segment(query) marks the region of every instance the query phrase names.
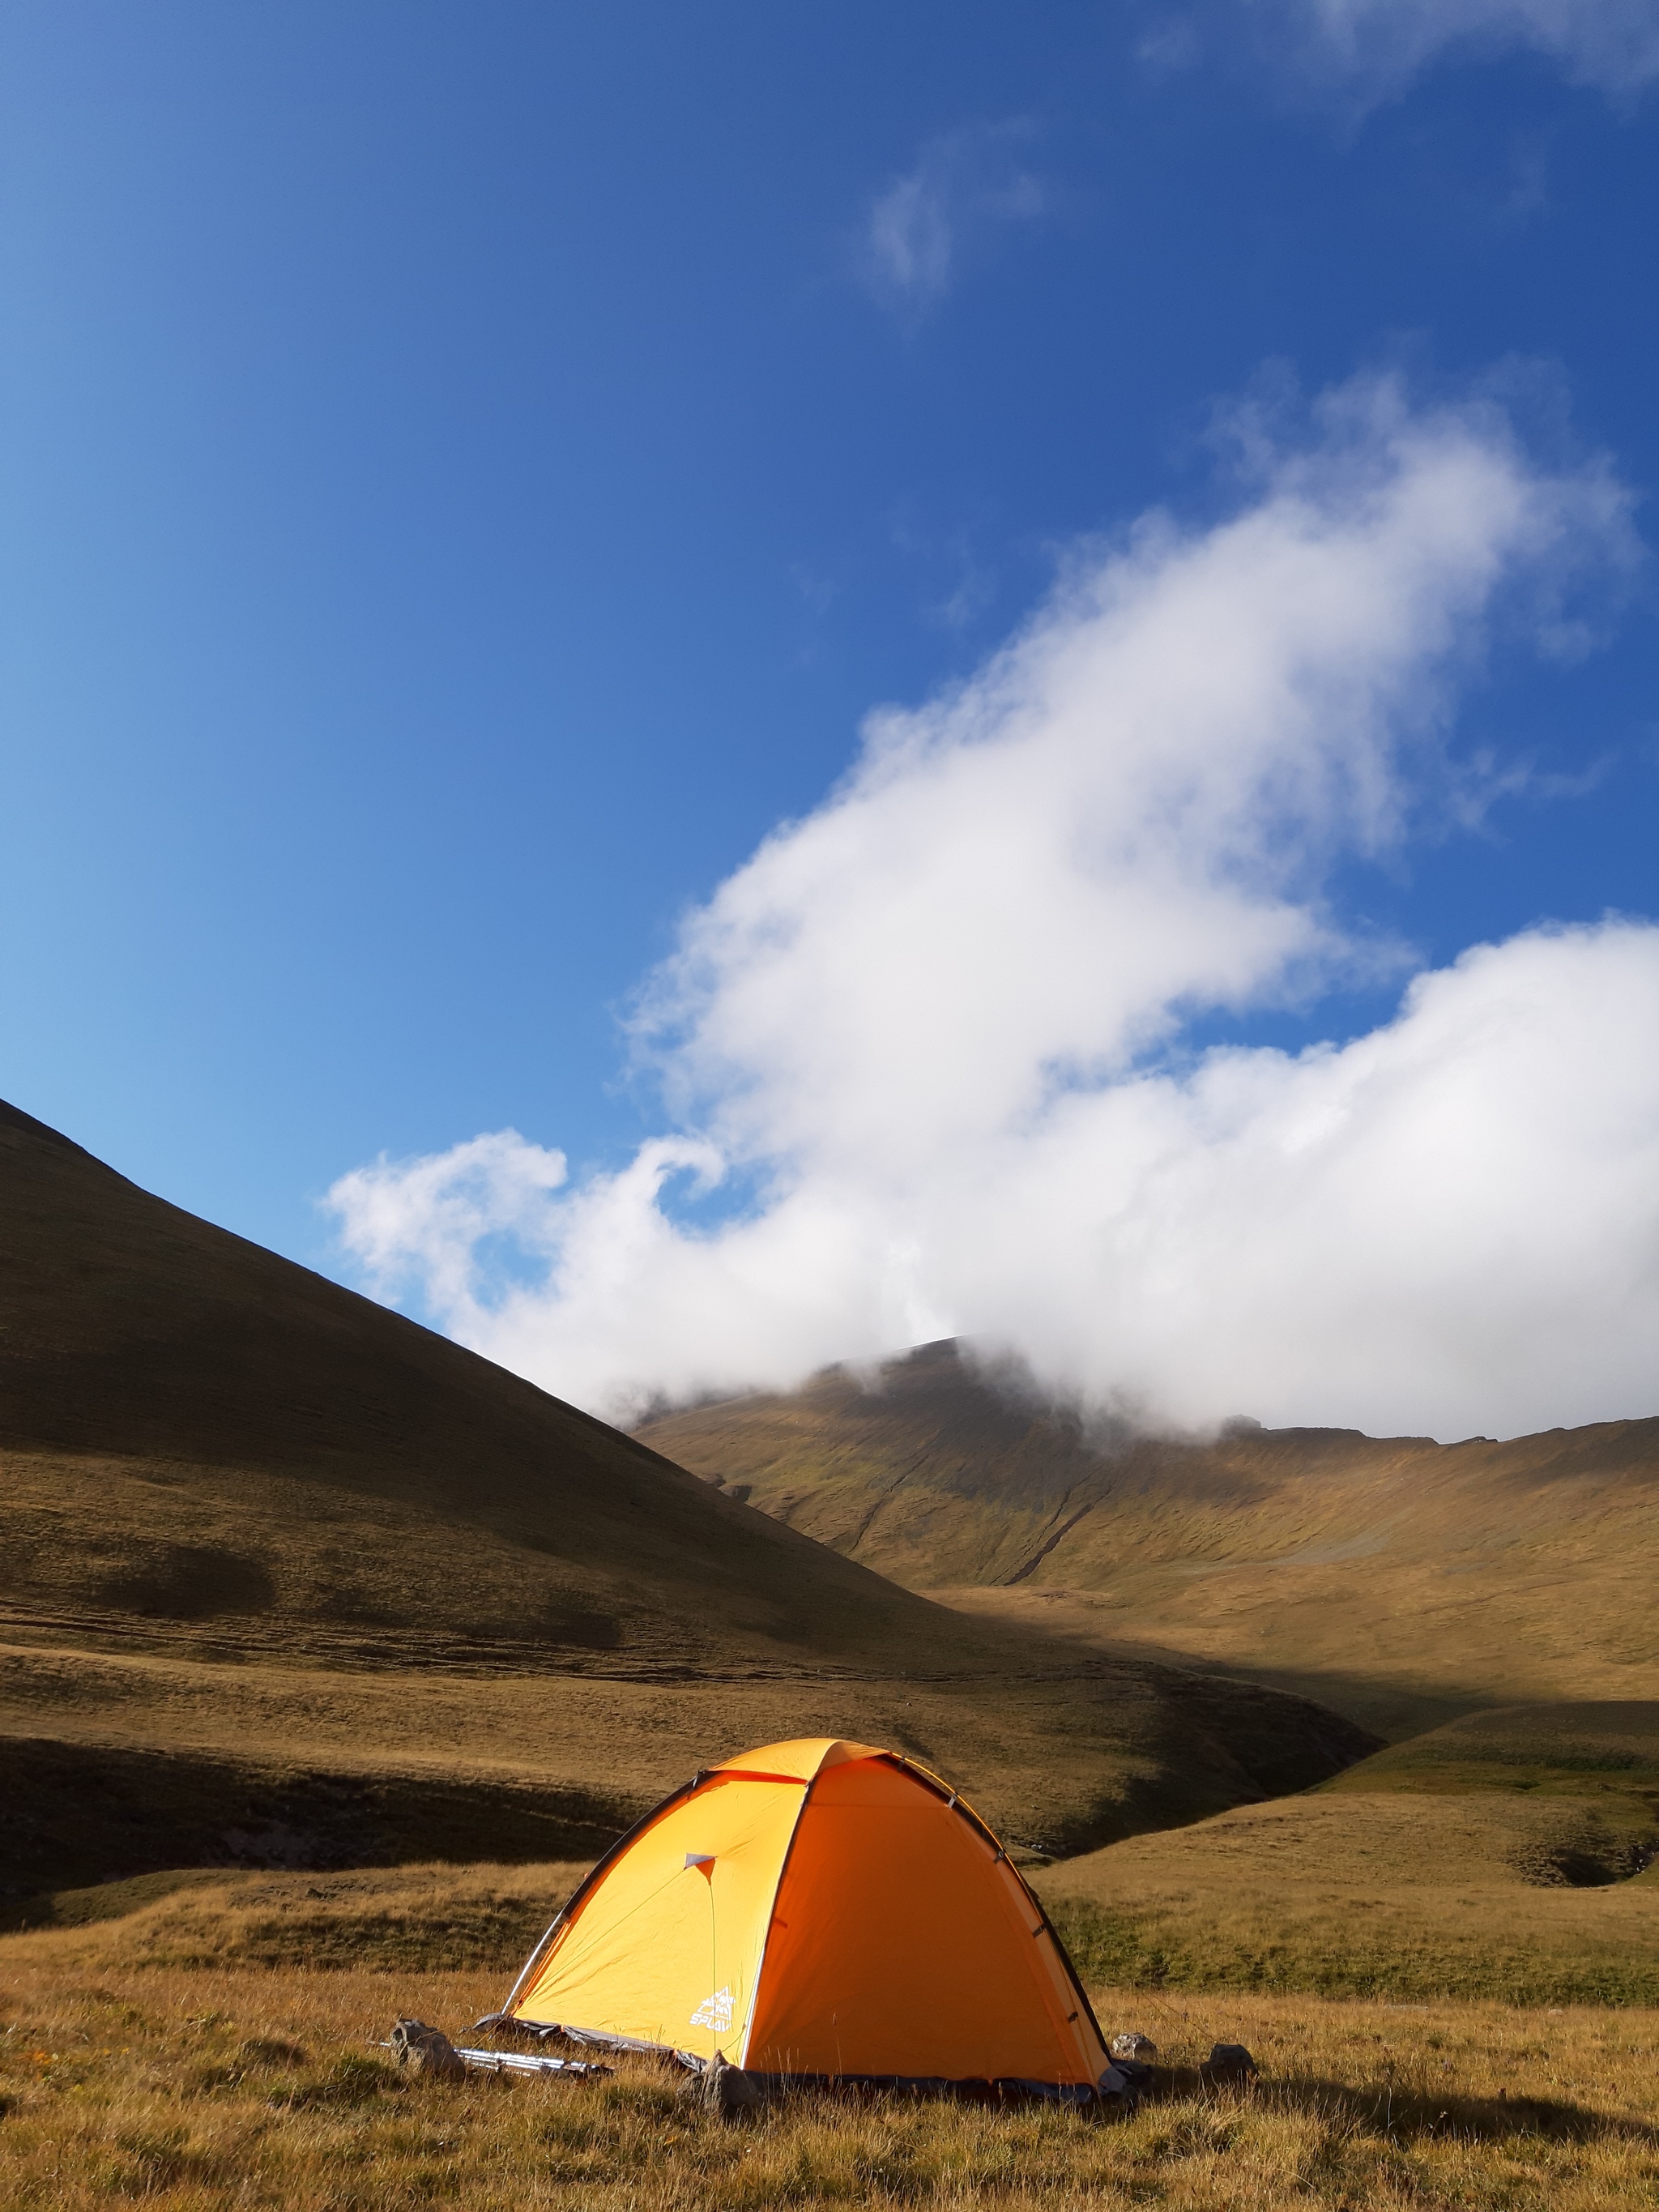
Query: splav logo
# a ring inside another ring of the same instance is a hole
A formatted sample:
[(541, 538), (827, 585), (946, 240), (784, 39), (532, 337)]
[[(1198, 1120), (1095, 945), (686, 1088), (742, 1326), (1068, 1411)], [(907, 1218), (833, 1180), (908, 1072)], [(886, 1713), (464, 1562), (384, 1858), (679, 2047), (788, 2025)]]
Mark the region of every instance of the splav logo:
[(715, 2031), (729, 2030), (733, 2024), (734, 2007), (731, 1990), (728, 1984), (706, 1998), (690, 2016), (690, 2024)]

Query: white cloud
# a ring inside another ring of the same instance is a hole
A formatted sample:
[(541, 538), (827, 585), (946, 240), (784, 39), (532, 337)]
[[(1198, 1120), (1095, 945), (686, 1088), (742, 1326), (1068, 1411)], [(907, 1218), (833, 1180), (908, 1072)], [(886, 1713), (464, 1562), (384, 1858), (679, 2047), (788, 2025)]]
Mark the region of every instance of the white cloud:
[(529, 1255), (556, 1249), (558, 1231), (544, 1200), (568, 1181), (568, 1165), (563, 1153), (529, 1145), (513, 1129), (478, 1136), (425, 1159), (392, 1164), (385, 1158), (339, 1178), (329, 1193), (330, 1202), (349, 1224), (349, 1244), (360, 1262), (387, 1295), (413, 1285), (434, 1312), (451, 1317), (468, 1312), (482, 1252), (491, 1239), (507, 1239)]
[[(651, 981), (637, 1026), (683, 1133), (650, 1142), (625, 1171), (567, 1186), (562, 1159), (505, 1132), (431, 1159), (359, 1170), (335, 1188), (345, 1243), (383, 1289), (418, 1284), (428, 1312), (467, 1342), (580, 1403), (622, 1413), (652, 1394), (793, 1381), (817, 1364), (957, 1331), (1016, 1348), (1053, 1382), (1184, 1423), (1233, 1413), (1461, 1434), (1649, 1410), (1659, 1302), (1659, 931), (1637, 922), (1517, 938), (1412, 983), (1397, 1020), (1340, 1050), (1182, 1052), (1186, 1025), (1205, 1012), (1280, 1003), (1400, 955), (1345, 932), (1323, 890), (1336, 860), (1396, 844), (1419, 809), (1469, 805), (1440, 747), (1453, 691), (1499, 617), (1557, 641), (1570, 574), (1630, 556), (1624, 497), (1603, 471), (1536, 466), (1487, 405), (1413, 411), (1386, 380), (1329, 394), (1295, 438), (1240, 419), (1255, 483), (1235, 514), (1200, 532), (1152, 515), (1119, 544), (1081, 550), (1046, 607), (971, 681), (916, 711), (876, 715), (848, 781), (805, 821), (782, 828), (684, 924), (678, 954)], [(758, 1194), (738, 1217), (700, 1231), (662, 1202), (665, 1180), (689, 1172), (697, 1187), (744, 1176)], [(517, 1239), (515, 1278), (490, 1264), (501, 1235)]]
[(1429, 60), (1444, 51), (1488, 52), (1518, 46), (1540, 52), (1559, 62), (1571, 79), (1620, 96), (1636, 92), (1659, 76), (1659, 15), (1650, 0), (1246, 0), (1260, 16), (1291, 17), (1305, 36), (1305, 58), (1322, 75), (1334, 72), (1375, 96), (1397, 89)]
[(966, 252), (986, 234), (1012, 222), (1030, 222), (1045, 212), (1045, 191), (1040, 179), (1015, 160), (1016, 149), (1030, 136), (1028, 125), (1017, 120), (993, 125), (974, 125), (934, 137), (925, 145), (914, 167), (890, 183), (870, 207), (860, 254), (864, 276), (875, 295), (912, 319), (924, 314), (944, 298), (957, 279)]
[[(1236, 1407), (1273, 1423), (1308, 1421), (1443, 1435), (1524, 1431), (1659, 1408), (1659, 927), (1613, 921), (1592, 929), (1528, 933), (1416, 979), (1395, 1023), (1339, 1050), (1214, 1053), (1184, 1082), (1160, 1076), (1063, 1105), (1025, 1173), (1003, 1188), (985, 1243), (1015, 1270), (975, 1292), (1019, 1314), (1017, 1342), (1047, 1376), (1202, 1421)], [(1088, 1193), (1088, 1234), (1060, 1235), (1066, 1192)], [(1014, 1232), (1042, 1209), (1050, 1233), (1024, 1246)]]

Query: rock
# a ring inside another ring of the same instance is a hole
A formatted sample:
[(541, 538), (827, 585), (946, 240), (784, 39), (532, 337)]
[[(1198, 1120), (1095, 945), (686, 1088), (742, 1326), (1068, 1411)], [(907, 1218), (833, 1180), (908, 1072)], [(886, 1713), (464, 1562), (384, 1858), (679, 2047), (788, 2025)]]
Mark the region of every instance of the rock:
[(457, 2079), (465, 2077), (466, 2068), (447, 2037), (441, 2030), (414, 2019), (399, 2019), (393, 2025), (389, 2042), (399, 2064), (410, 2073), (434, 2079)]
[(759, 2111), (766, 2101), (761, 2087), (749, 2074), (728, 2063), (718, 2051), (706, 2066), (681, 2086), (680, 2094), (726, 2121)]
[(1128, 2059), (1144, 2064), (1149, 2063), (1157, 2057), (1158, 2046), (1152, 2039), (1139, 2033), (1125, 2032), (1113, 2035), (1108, 2047), (1113, 2059)]
[(1217, 2042), (1213, 2045), (1208, 2058), (1200, 2066), (1200, 2076), (1207, 2084), (1213, 2086), (1226, 2083), (1241, 2084), (1257, 2075), (1259, 2070), (1249, 2050), (1243, 2045)]

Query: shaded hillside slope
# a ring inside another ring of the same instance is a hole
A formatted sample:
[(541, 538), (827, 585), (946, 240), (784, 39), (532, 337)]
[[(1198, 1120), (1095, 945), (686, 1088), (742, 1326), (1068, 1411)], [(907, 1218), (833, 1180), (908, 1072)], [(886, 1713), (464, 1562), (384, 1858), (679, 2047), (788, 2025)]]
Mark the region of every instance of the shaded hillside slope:
[(0, 1444), (9, 1455), (1, 1618), (131, 1638), (301, 1650), (559, 1664), (568, 1668), (797, 1667), (960, 1650), (966, 1640), (948, 1617), (697, 1483), (652, 1451), (409, 1321), (143, 1192), (60, 1137), (7, 1109), (0, 1127)]
[(829, 1370), (794, 1394), (756, 1395), (648, 1422), (641, 1436), (710, 1480), (900, 1582), (944, 1593), (985, 1617), (1032, 1620), (1086, 1641), (1190, 1656), (1305, 1690), (1388, 1734), (1409, 1733), (1462, 1709), (1524, 1698), (1626, 1698), (1659, 1695), (1659, 1612), (1651, 1602), (1659, 1553), (1659, 1419), (1618, 1422), (1498, 1443), (1368, 1437), (1354, 1431), (1232, 1427), (1212, 1444), (1089, 1432), (1075, 1417), (1038, 1402), (1012, 1377), (982, 1375), (947, 1341), (891, 1361), (868, 1386), (846, 1370)]
[(701, 1763), (781, 1735), (850, 1733), (900, 1743), (979, 1791), (995, 1816), (1068, 1848), (1319, 1780), (1371, 1747), (1358, 1729), (1306, 1703), (968, 1618), (926, 1600), (697, 1480), (655, 1453), (399, 1316), (148, 1195), (44, 1127), (6, 1109), (0, 1139), (0, 1887), (53, 1887), (205, 1856), (276, 1863), (586, 1851)]

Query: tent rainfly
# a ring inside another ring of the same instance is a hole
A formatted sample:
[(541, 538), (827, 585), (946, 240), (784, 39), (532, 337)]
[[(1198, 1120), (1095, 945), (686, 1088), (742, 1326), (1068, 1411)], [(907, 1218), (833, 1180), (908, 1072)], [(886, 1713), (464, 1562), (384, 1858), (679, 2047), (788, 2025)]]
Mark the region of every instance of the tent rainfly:
[(817, 1738), (770, 1745), (698, 1773), (622, 1838), (585, 1879), (535, 1949), (496, 2021), (607, 2045), (672, 2052), (699, 2071), (720, 2060), (769, 2085), (830, 2081), (1039, 2095), (1076, 2105), (1121, 2095), (1128, 2084), (1111, 2064), (1085, 1994), (1043, 1910), (988, 1827), (947, 1784), (906, 1757), (857, 1743)]

